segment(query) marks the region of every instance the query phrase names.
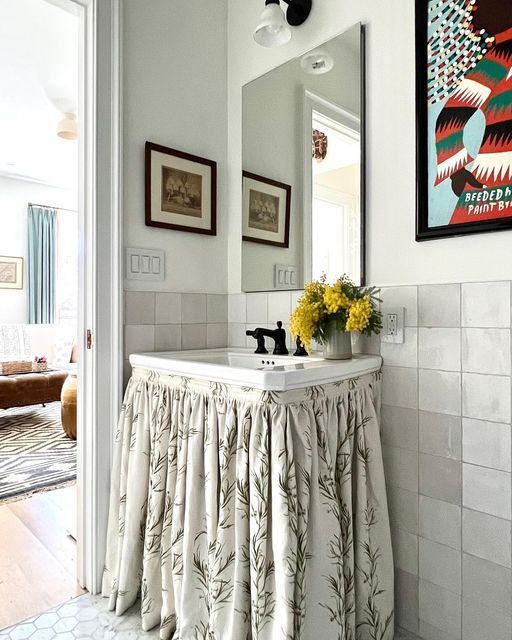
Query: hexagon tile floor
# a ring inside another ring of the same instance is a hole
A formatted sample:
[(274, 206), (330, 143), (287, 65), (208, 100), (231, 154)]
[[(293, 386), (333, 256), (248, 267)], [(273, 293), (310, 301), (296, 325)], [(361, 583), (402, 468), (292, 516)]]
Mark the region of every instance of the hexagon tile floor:
[(65, 603), (48, 611), (7, 629), (0, 631), (0, 640), (143, 640), (157, 640), (159, 636), (158, 628), (150, 632), (143, 632), (137, 604), (124, 615), (119, 617), (107, 609), (108, 600), (99, 596), (93, 596), (86, 594)]
[[(0, 640), (155, 640), (159, 638), (158, 629), (143, 633), (137, 604), (124, 615), (119, 617), (107, 609), (108, 600), (99, 596), (93, 596), (86, 594), (65, 603), (48, 611), (0, 632)], [(394, 640), (418, 640), (414, 635), (398, 629)]]

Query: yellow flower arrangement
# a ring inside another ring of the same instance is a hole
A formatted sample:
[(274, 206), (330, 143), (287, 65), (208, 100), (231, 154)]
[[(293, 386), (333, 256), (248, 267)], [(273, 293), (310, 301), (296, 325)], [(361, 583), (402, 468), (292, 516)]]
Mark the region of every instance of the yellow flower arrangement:
[(377, 289), (357, 287), (347, 276), (342, 276), (332, 284), (326, 283), (326, 278), (324, 274), (320, 279), (306, 284), (303, 296), (299, 299), (298, 304), (291, 316), (290, 323), (292, 334), (299, 337), (306, 348), (310, 348), (312, 338), (322, 343), (326, 342), (331, 331), (335, 330), (348, 332), (356, 331), (369, 335), (379, 332), (382, 326), (381, 315), (377, 307)]

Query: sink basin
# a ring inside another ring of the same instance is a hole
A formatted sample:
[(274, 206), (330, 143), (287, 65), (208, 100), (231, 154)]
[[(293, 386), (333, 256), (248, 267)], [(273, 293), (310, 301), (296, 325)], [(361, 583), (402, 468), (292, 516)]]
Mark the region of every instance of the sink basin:
[(379, 369), (382, 361), (380, 356), (358, 355), (349, 360), (328, 360), (316, 355), (305, 357), (263, 355), (255, 354), (251, 349), (230, 349), (226, 348), (175, 352), (159, 352), (132, 354), (129, 359), (132, 366), (150, 369), (164, 374), (184, 376), (228, 384), (233, 384), (267, 390), (287, 390), (329, 383), (366, 374)]

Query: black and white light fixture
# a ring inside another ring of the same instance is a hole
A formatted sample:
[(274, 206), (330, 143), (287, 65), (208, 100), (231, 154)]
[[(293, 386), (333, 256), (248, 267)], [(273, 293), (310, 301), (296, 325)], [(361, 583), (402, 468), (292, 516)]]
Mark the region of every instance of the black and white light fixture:
[(312, 0), (284, 0), (288, 6), (285, 17), (284, 13), (280, 5), (280, 0), (266, 0), (264, 9), (262, 13), (258, 24), (254, 32), (254, 40), (262, 46), (269, 47), (276, 47), (286, 44), (291, 38), (291, 31), (290, 26), (300, 26), (305, 22), (309, 15), (311, 10)]

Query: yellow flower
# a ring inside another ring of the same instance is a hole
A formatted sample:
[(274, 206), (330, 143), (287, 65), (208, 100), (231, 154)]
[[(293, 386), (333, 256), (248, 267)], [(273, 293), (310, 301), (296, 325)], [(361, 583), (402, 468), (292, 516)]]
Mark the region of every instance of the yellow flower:
[(349, 315), (346, 325), (345, 331), (362, 331), (368, 326), (373, 309), (372, 304), (368, 295), (367, 295), (362, 298), (354, 302), (350, 308)]
[(327, 311), (330, 314), (334, 314), (343, 309), (349, 309), (351, 306), (353, 301), (349, 299), (347, 295), (342, 290), (342, 284), (339, 279), (333, 286), (328, 285), (326, 286), (323, 300)]

